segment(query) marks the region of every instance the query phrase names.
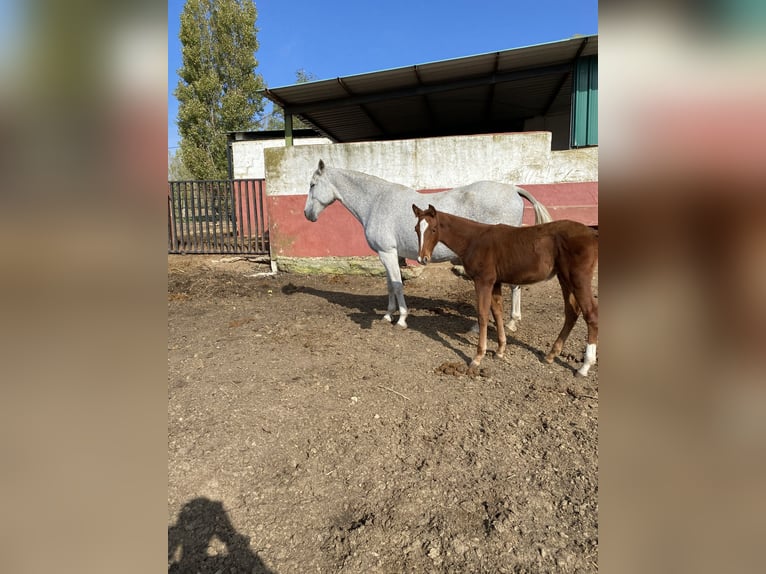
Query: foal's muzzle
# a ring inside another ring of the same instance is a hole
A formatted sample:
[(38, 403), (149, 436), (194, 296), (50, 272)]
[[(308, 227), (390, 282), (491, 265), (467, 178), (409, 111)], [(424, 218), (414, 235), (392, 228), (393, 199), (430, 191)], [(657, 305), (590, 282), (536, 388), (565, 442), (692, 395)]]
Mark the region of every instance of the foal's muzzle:
[(418, 262), (421, 264), (426, 265), (429, 261), (430, 257), (426, 256), (422, 257), (420, 256), (418, 256)]

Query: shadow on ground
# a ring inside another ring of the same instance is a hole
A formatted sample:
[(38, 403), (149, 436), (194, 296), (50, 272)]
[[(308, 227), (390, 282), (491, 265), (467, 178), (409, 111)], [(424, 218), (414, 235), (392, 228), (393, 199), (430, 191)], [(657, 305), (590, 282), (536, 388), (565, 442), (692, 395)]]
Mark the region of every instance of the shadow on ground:
[(222, 502), (200, 497), (187, 502), (181, 510), (176, 524), (168, 528), (168, 572), (175, 574), (214, 574), (218, 572), (241, 572), (249, 574), (273, 574), (256, 554), (251, 551), (249, 538), (237, 532), (230, 520)]
[[(473, 348), (477, 345), (478, 331), (472, 331), (476, 324), (476, 316), (474, 307), (461, 301), (408, 296), (407, 301), (410, 313), (407, 320), (408, 328), (423, 334), (456, 354), (464, 361), (470, 363), (473, 357)], [(382, 317), (385, 310), (385, 298), (378, 295), (370, 295), (320, 289), (289, 283), (282, 288), (282, 292), (287, 295), (303, 293), (323, 298), (330, 303), (349, 309), (348, 317), (364, 329), (372, 329), (376, 322), (382, 323)], [(516, 337), (512, 333), (507, 333), (507, 343), (509, 350), (517, 347), (536, 356), (543, 363), (548, 349), (534, 347)], [(496, 348), (496, 333), (494, 325), (491, 321), (488, 330), (488, 354), (493, 354)], [(558, 356), (554, 362), (574, 372), (577, 370)], [(454, 346), (455, 341), (466, 345), (470, 351)], [(551, 334), (551, 344), (555, 338), (557, 332)], [(523, 330), (523, 322), (519, 328)]]

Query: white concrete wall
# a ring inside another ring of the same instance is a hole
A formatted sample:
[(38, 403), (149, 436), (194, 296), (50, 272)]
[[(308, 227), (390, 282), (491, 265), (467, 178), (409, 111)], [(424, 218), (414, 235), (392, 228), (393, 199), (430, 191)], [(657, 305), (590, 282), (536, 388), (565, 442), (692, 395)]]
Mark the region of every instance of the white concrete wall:
[(291, 195), (306, 194), (311, 176), (321, 157), (327, 165), (360, 171), (417, 189), (450, 188), (481, 180), (491, 180), (517, 184), (538, 184), (598, 181), (598, 147), (551, 152), (551, 132), (523, 132), (517, 133), (338, 144), (270, 148), (264, 150), (268, 195)]
[[(284, 147), (285, 143), (284, 137), (269, 140), (237, 141), (232, 142), (232, 156), (233, 178), (238, 179), (261, 179), (265, 178), (264, 148)], [(294, 138), (294, 146), (325, 144), (332, 143), (326, 138), (318, 137), (316, 138)]]

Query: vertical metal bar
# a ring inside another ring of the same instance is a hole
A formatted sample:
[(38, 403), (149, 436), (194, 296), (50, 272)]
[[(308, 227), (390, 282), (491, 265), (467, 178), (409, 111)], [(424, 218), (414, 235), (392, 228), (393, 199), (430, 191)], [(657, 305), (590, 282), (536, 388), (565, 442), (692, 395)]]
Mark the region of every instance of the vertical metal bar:
[(268, 249), (267, 245), (268, 229), (268, 221), (265, 217), (264, 210), (265, 180), (261, 179), (259, 181), (257, 196), (258, 196), (258, 216), (260, 224), (260, 250), (266, 253)]
[(200, 223), (200, 229), (203, 236), (202, 247), (202, 251), (206, 253), (210, 252), (212, 247), (210, 229), (210, 204), (208, 194), (206, 189), (200, 189), (200, 208), (202, 212), (202, 220)]
[[(185, 224), (184, 245), (184, 252), (186, 252), (189, 245), (189, 237), (190, 239), (188, 216), (188, 208), (189, 188), (188, 184), (184, 186), (183, 203), (183, 209), (182, 220)], [(193, 185), (193, 182), (190, 183)]]
[(227, 230), (227, 247), (229, 252), (235, 251), (235, 243), (233, 243), (232, 229), (233, 209), (232, 201), (233, 201), (230, 181), (227, 180), (222, 183), (226, 191), (226, 198), (227, 208), (226, 212)]
[(197, 221), (195, 205), (196, 201), (199, 196), (199, 189), (193, 189), (189, 204), (190, 206), (191, 226), (192, 234), (191, 238), (193, 246), (195, 252), (199, 250), (198, 244)]
[[(218, 198), (218, 216), (220, 220), (220, 225), (218, 230), (221, 248), (221, 253), (227, 253), (226, 244), (226, 198), (221, 196), (221, 182), (216, 181), (211, 184), (215, 186), (216, 191), (216, 195)], [(220, 206), (222, 202), (224, 205)]]
[(252, 195), (254, 191), (254, 184), (253, 180), (247, 180), (246, 206), (247, 222), (247, 228), (246, 235), (248, 248), (248, 252), (252, 252), (253, 248), (252, 239), (253, 235), (252, 230), (252, 210), (254, 207), (254, 203), (252, 200)]
[(179, 253), (182, 243), (179, 237), (179, 213), (180, 211), (179, 206), (180, 182), (176, 182), (173, 187), (171, 196), (172, 208), (173, 229), (174, 237), (174, 252)]
[[(196, 253), (206, 253), (205, 243), (209, 243), (210, 241), (209, 224), (207, 220), (207, 189), (204, 181), (198, 179), (196, 183), (197, 189), (197, 204), (199, 207), (200, 212), (197, 218), (199, 222), (200, 238), (200, 242), (197, 247)], [(204, 217), (205, 222), (199, 221), (200, 216)], [(204, 216), (202, 216), (203, 206), (204, 204)]]
[(201, 252), (207, 252), (208, 235), (206, 231), (207, 225), (207, 196), (204, 190), (200, 189), (197, 196), (198, 214), (197, 220), (200, 237), (200, 241), (199, 243)]
[(215, 202), (215, 198), (211, 195), (206, 183), (205, 190), (205, 194), (207, 199), (209, 197), (210, 205), (212, 211), (209, 217), (212, 218), (212, 232), (210, 235), (209, 239), (211, 250), (215, 249), (216, 241), (216, 232), (215, 211), (216, 207)]
[(222, 183), (219, 179), (216, 184), (219, 190), (219, 196), (222, 197), (223, 202), (222, 221), (222, 238), (224, 250), (227, 254), (230, 251), (229, 234), (229, 216), (228, 195), (228, 191), (224, 186), (224, 191), (221, 193)]
[(251, 199), (252, 203), (251, 212), (252, 219), (251, 230), (251, 237), (254, 242), (255, 248), (258, 252), (262, 251), (260, 244), (262, 231), (261, 232), (258, 220), (258, 198), (260, 190), (260, 180), (252, 180), (252, 192)]
[(196, 193), (192, 197), (192, 224), (193, 222), (192, 228), (194, 231), (194, 249), (197, 251), (201, 251), (201, 244), (200, 246), (201, 239), (199, 231), (199, 218), (200, 196), (199, 188)]
[(231, 225), (233, 225), (234, 229), (233, 235), (230, 234), (232, 247), (235, 252), (239, 252), (239, 247), (237, 239), (237, 232), (236, 234), (237, 227), (235, 223), (236, 219), (236, 195), (234, 182), (231, 180), (227, 180), (227, 186), (230, 190), (230, 195), (231, 207), (229, 220)]
[(174, 248), (176, 253), (180, 253), (182, 244), (182, 231), (179, 233), (180, 221), (180, 207), (179, 203), (180, 199), (180, 189), (181, 185), (180, 182), (175, 184), (172, 191), (173, 193), (172, 197), (173, 213), (173, 222), (175, 241)]
[(183, 233), (181, 215), (181, 188), (184, 182), (179, 182), (174, 189), (173, 203), (174, 209), (174, 224), (177, 242), (176, 245), (177, 250), (180, 254), (183, 244)]
[(263, 244), (265, 236), (265, 230), (263, 225), (262, 200), (262, 180), (258, 180), (255, 188), (254, 203), (254, 215), (256, 219), (255, 226), (256, 224), (256, 235), (258, 250), (262, 252), (263, 250)]
[(205, 239), (203, 231), (202, 208), (204, 192), (198, 185), (194, 195), (193, 202), (195, 211), (194, 218), (195, 240), (195, 251), (198, 253), (204, 250), (204, 243)]
[(169, 188), (168, 206), (169, 212), (169, 253), (173, 253), (175, 244), (174, 229), (173, 194), (173, 189), (174, 185), (172, 182), (168, 182)]
[(172, 183), (168, 182), (168, 203), (167, 207), (168, 211), (168, 252), (172, 254), (173, 248), (173, 237), (172, 206)]
[(212, 182), (207, 182), (206, 186), (210, 194), (213, 205), (214, 242), (214, 245), (216, 250), (220, 251), (220, 241), (219, 237), (220, 229), (220, 224), (219, 220), (220, 212), (220, 199), (217, 194), (217, 190), (213, 186)]
[(234, 203), (237, 223), (235, 226), (235, 244), (239, 253), (244, 252), (244, 242), (240, 239), (242, 214), (242, 194), (241, 185), (239, 181), (230, 180), (234, 197)]
[(230, 241), (233, 251), (238, 252), (239, 250), (237, 242), (236, 204), (234, 192), (233, 180), (227, 180), (226, 184), (230, 204), (229, 215), (229, 230)]

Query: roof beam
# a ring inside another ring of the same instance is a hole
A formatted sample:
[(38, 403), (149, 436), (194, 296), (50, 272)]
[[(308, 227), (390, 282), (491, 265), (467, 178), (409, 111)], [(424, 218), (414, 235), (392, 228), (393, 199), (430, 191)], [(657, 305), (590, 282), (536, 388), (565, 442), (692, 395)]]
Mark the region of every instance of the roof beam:
[(369, 104), (377, 101), (426, 95), (472, 87), (489, 85), (555, 74), (565, 73), (571, 70), (571, 62), (566, 63), (540, 67), (524, 70), (496, 73), (489, 76), (484, 76), (431, 85), (422, 85), (393, 90), (333, 99), (302, 104), (288, 105), (267, 88), (265, 92), (268, 98), (280, 104), (286, 113), (298, 114), (315, 112), (351, 106)]
[[(495, 89), (496, 83), (492, 83), (489, 88), (489, 92), (485, 100), (485, 105), (482, 114), (482, 120), (485, 125), (489, 124), (493, 107), (495, 96)], [(495, 56), (493, 75), (496, 75), (499, 67), (500, 55), (498, 51)]]
[[(436, 118), (434, 113), (433, 108), (427, 94), (424, 94), (421, 99), (421, 100), (426, 111), (428, 125), (429, 125), (432, 130), (437, 124)], [(425, 86), (424, 82), (423, 82), (419, 71), (419, 67), (416, 65), (412, 67), (418, 86)]]
[[(360, 104), (360, 109), (365, 116), (375, 128), (379, 130), (380, 133), (385, 135), (387, 132), (384, 128), (370, 112), (367, 106), (363, 104)], [(342, 78), (338, 77), (337, 81), (339, 84), (350, 97), (350, 99), (354, 99), (356, 96), (353, 91), (349, 88)]]
[(562, 88), (571, 74), (576, 61), (581, 55), (588, 43), (589, 38), (585, 37), (579, 46), (577, 51), (570, 65), (570, 68), (566, 74), (562, 77), (545, 106), (544, 105), (542, 116), (546, 116), (550, 110)]

